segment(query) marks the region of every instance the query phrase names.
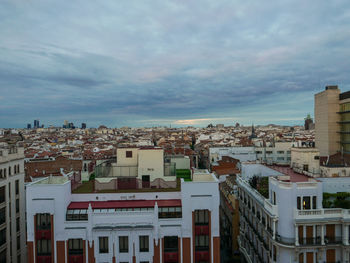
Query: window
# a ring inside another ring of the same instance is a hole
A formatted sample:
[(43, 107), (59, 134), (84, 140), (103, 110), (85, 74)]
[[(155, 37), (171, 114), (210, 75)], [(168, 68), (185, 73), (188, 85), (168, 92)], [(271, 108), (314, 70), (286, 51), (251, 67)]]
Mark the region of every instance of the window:
[(270, 151), (266, 151), (266, 154), (272, 154), (274, 152)]
[(19, 199), (16, 199), (16, 213), (19, 213), (20, 208), (19, 210), (20, 203), (19, 205)]
[(6, 263), (7, 251), (5, 248), (1, 253), (0, 251), (0, 263)]
[(8, 167), (8, 173), (10, 177), (11, 175), (11, 166)]
[(158, 217), (161, 218), (181, 218), (182, 216), (182, 208), (180, 207), (160, 207), (158, 210)]
[(19, 232), (20, 230), (20, 219), (18, 216), (16, 219), (16, 232)]
[(5, 201), (5, 186), (1, 186), (3, 187), (0, 187), (0, 203), (6, 202)]
[(6, 207), (4, 207), (0, 209), (0, 225), (4, 224), (6, 221)]
[(6, 177), (6, 168), (3, 169), (4, 173), (3, 171), (3, 176)]
[(303, 170), (306, 171), (310, 170), (308, 169), (308, 165), (306, 164), (303, 165)]
[(19, 180), (16, 180), (15, 183), (15, 192), (17, 196), (19, 193)]
[(36, 217), (37, 225), (37, 229), (42, 230), (47, 230), (51, 228), (51, 219), (50, 214), (37, 214)]
[(277, 151), (278, 154), (284, 154), (284, 151)]
[(142, 175), (142, 188), (149, 188), (150, 186), (150, 176), (148, 175)]
[(195, 223), (196, 225), (200, 224), (205, 225), (209, 223), (209, 214), (208, 210), (196, 210), (195, 213)]
[(83, 253), (83, 240), (81, 239), (69, 239), (68, 242), (68, 254), (71, 255), (82, 255)]
[(18, 163), (17, 168), (17, 173), (20, 173), (20, 165)]
[(42, 239), (37, 241), (37, 252), (38, 256), (45, 255), (50, 255), (51, 253), (51, 240)]
[(3, 171), (4, 170), (0, 169), (0, 178), (4, 178), (3, 175)]
[(108, 237), (99, 237), (99, 253), (108, 253)]
[(6, 243), (6, 228), (5, 228), (1, 230), (0, 233), (0, 246), (1, 246)]
[(149, 250), (149, 237), (147, 236), (139, 236), (139, 246), (140, 252), (148, 252)]
[(307, 210), (311, 209), (310, 198), (308, 195), (307, 197), (303, 197), (303, 210)]
[(84, 221), (88, 220), (88, 218), (87, 209), (68, 209), (66, 215), (66, 221)]
[(208, 250), (209, 248), (209, 236), (207, 235), (199, 235), (195, 236), (195, 250), (199, 251)]
[(317, 197), (315, 196), (313, 196), (312, 201), (312, 207), (313, 209), (317, 209), (317, 201), (316, 203)]
[(16, 240), (17, 246), (17, 250), (20, 250), (20, 236), (21, 235), (17, 236), (17, 242)]
[(119, 252), (122, 253), (128, 253), (128, 236), (119, 236)]
[(277, 160), (281, 161), (284, 160), (284, 157), (277, 157)]
[(177, 252), (178, 250), (178, 237), (176, 236), (165, 236), (164, 239), (164, 252)]
[(301, 199), (298, 195), (297, 200), (297, 209), (300, 210), (301, 208)]
[(132, 158), (132, 151), (126, 151), (126, 158)]

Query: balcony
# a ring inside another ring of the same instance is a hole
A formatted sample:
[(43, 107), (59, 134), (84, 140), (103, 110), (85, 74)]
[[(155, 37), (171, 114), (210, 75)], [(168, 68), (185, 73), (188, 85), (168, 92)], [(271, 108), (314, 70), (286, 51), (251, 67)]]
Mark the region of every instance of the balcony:
[(38, 255), (37, 259), (37, 263), (51, 263), (51, 259), (52, 259), (51, 255), (48, 256)]
[(308, 237), (310, 238), (306, 237), (308, 238), (299, 238), (299, 243), (301, 246), (306, 245), (321, 245), (321, 237)]
[(302, 210), (296, 210), (295, 215), (295, 219), (298, 220), (303, 220), (330, 219), (350, 219), (350, 210), (346, 209), (338, 208), (331, 208), (329, 209), (322, 209)]
[(284, 237), (276, 233), (276, 235), (275, 240), (280, 243), (282, 244), (289, 245), (293, 245), (291, 246), (295, 245), (295, 238)]
[(342, 237), (336, 236), (325, 236), (324, 239), (326, 245), (329, 244), (342, 244)]
[(198, 235), (209, 235), (209, 225), (195, 225), (195, 234)]
[(45, 230), (43, 229), (41, 230), (37, 230), (36, 233), (36, 239), (40, 239), (38, 240), (43, 239), (50, 240), (51, 238), (51, 232), (50, 228), (49, 230)]
[(71, 263), (82, 263), (85, 261), (83, 260), (84, 258), (82, 254), (80, 255), (69, 255), (68, 260), (69, 258), (68, 262)]
[[(197, 249), (197, 247), (196, 246), (195, 259), (196, 262), (201, 261), (208, 261), (209, 263), (209, 251), (198, 251)], [(209, 250), (208, 246), (207, 249), (208, 250)], [(202, 249), (200, 248), (198, 248), (198, 249)]]
[(178, 257), (178, 252), (172, 251), (174, 252), (164, 252), (164, 262), (167, 263), (173, 263), (178, 262), (179, 256)]

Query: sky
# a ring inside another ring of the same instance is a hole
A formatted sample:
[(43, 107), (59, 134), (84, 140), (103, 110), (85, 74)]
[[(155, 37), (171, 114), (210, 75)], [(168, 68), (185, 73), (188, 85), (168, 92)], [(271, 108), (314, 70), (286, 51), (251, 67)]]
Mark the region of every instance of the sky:
[(204, 0), (98, 1), (78, 0), (72, 1), (0, 0), (0, 127), (20, 128), (38, 118), (45, 126), (52, 125), (61, 126), (65, 119), (79, 126), (84, 121), (88, 127), (97, 127), (102, 124), (109, 127), (178, 126), (205, 126), (210, 123), (232, 125), (237, 122), (245, 125), (274, 123), (290, 125), (301, 124), (308, 113), (313, 115), (314, 94), (323, 90), (326, 85), (338, 85), (342, 91), (350, 91), (350, 0), (276, 0), (266, 1)]

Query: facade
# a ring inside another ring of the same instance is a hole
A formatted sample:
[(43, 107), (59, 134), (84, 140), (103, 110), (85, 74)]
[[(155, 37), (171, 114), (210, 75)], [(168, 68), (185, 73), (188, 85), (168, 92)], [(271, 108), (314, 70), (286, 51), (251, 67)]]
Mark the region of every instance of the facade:
[(338, 152), (350, 153), (350, 92), (341, 93), (337, 86), (327, 86), (324, 91), (315, 95), (315, 124), (316, 134), (315, 138), (316, 146), (320, 151), (320, 156), (327, 156), (332, 155)]
[(232, 147), (210, 147), (209, 150), (209, 160), (211, 164), (218, 161), (222, 159), (222, 156), (228, 156), (237, 159), (242, 162), (251, 161), (255, 161), (256, 159), (255, 147), (243, 147), (236, 146)]
[[(27, 231), (28, 263), (41, 262), (62, 262), (91, 263), (130, 262), (136, 263), (143, 262), (172, 262), (220, 262), (219, 205), (220, 200), (218, 182), (214, 175), (205, 170), (196, 170), (191, 175), (190, 180), (178, 179), (180, 186), (175, 188), (151, 189), (137, 189), (115, 189), (114, 191), (94, 190), (82, 193), (78, 191), (72, 191), (71, 183), (67, 177), (47, 177), (27, 185)], [(132, 154), (128, 153), (131, 159), (127, 160), (126, 151), (124, 160), (118, 152), (118, 163), (133, 166), (139, 157), (144, 155), (136, 155), (136, 149)], [(155, 174), (157, 167), (161, 168), (162, 161), (149, 159), (149, 165), (145, 163), (143, 167), (154, 167)], [(161, 158), (163, 154), (150, 152), (152, 157)]]
[(9, 145), (5, 143), (1, 143), (0, 146), (0, 263), (7, 263), (9, 262), (18, 263), (26, 262), (26, 248), (25, 225), (25, 204), (24, 181), (24, 153), (23, 148), (19, 145)]
[[(327, 184), (302, 174), (295, 173), (291, 168), (273, 166), (273, 169), (259, 164), (242, 165), (242, 174), (237, 177), (240, 217), (240, 234), (239, 238), (240, 250), (248, 262), (304, 262), (308, 263), (321, 262), (349, 262), (350, 249), (349, 242), (349, 236), (350, 210), (339, 207), (323, 208), (323, 195), (332, 189), (327, 188)], [(343, 181), (333, 182), (333, 194), (342, 188)], [(258, 184), (254, 185), (251, 180), (255, 176), (259, 177)], [(350, 183), (349, 177), (346, 183)], [(264, 185), (264, 181), (269, 183)], [(263, 189), (263, 184), (267, 189)]]
[(27, 189), (28, 221), (28, 262), (71, 262), (103, 262), (219, 262), (220, 258), (219, 253), (220, 249), (218, 207), (219, 200), (218, 191), (218, 184), (213, 174), (199, 175), (195, 174), (192, 182), (181, 182), (181, 192), (161, 193), (163, 192), (142, 193), (84, 194), (70, 194), (70, 181), (63, 177), (58, 178), (50, 177), (29, 185)]

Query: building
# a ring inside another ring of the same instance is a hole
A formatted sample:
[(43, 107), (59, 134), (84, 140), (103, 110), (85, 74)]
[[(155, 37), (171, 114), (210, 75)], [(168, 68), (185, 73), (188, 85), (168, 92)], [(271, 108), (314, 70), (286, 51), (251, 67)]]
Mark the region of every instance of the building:
[(81, 129), (86, 129), (87, 125), (86, 127), (86, 123), (82, 123), (81, 125)]
[(251, 161), (256, 161), (256, 158), (255, 147), (248, 147), (235, 146), (231, 147), (210, 147), (209, 150), (209, 160), (211, 164), (212, 164), (222, 159), (222, 156), (228, 156), (237, 159), (242, 162)]
[(39, 128), (40, 128), (40, 125), (39, 120), (34, 120), (34, 129)]
[(242, 174), (237, 176), (240, 217), (240, 234), (239, 238), (240, 250), (248, 262), (304, 262), (308, 263), (321, 262), (349, 262), (350, 249), (349, 242), (349, 235), (350, 209), (349, 201), (337, 201), (340, 196), (339, 192), (350, 186), (350, 178), (339, 181), (332, 181), (331, 187), (326, 183), (308, 176), (294, 172), (291, 168), (274, 166), (269, 167), (258, 164), (242, 164)]
[(27, 125), (27, 129), (31, 129), (31, 124), (29, 122)]
[(13, 145), (2, 143), (0, 145), (0, 263), (6, 263), (10, 262), (17, 263), (22, 263), (26, 262), (26, 253), (25, 208), (24, 175), (24, 151), (22, 145)]
[(332, 155), (338, 152), (350, 153), (350, 91), (341, 93), (337, 86), (327, 86), (324, 91), (315, 95), (315, 122), (316, 136), (315, 138), (316, 146), (320, 151), (320, 157)]
[[(147, 176), (153, 181), (160, 177), (164, 177), (163, 154), (162, 150), (156, 149), (124, 148), (117, 151), (117, 162), (115, 166), (123, 187), (117, 187), (108, 190), (104, 189), (97, 190), (92, 181), (84, 183), (77, 189), (72, 191), (70, 178), (50, 176), (27, 185), (27, 201), (28, 263), (41, 262), (85, 262), (89, 263), (112, 262), (152, 262), (156, 263), (165, 262), (207, 262), (220, 263), (219, 209), (219, 192), (218, 181), (214, 175), (205, 170), (194, 170), (185, 180), (174, 174), (167, 175), (177, 181), (176, 188), (160, 185), (155, 188), (150, 184), (143, 183), (140, 188), (133, 184), (127, 184), (123, 179), (127, 181), (131, 178)], [(100, 176), (100, 184), (110, 182), (113, 177), (106, 167), (104, 177)], [(122, 169), (126, 167), (133, 167), (138, 164), (137, 169)]]
[(306, 118), (304, 120), (304, 128), (305, 130), (309, 130), (314, 129), (314, 125), (313, 120), (310, 115), (309, 113)]

